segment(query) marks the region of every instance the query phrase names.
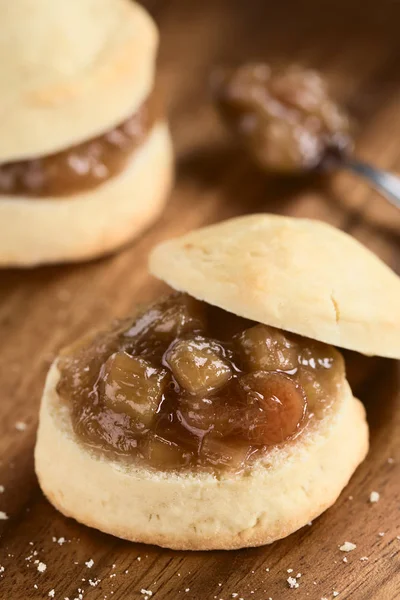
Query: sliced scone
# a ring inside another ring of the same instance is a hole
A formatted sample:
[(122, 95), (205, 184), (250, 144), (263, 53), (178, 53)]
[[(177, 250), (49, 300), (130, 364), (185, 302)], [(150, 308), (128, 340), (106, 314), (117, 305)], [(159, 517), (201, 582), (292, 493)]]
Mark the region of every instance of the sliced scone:
[(162, 211), (171, 185), (173, 166), (171, 140), (155, 80), (155, 61), (158, 33), (150, 16), (137, 4), (128, 0), (81, 0), (77, 3), (55, 0), (17, 0), (0, 4), (0, 21), (7, 34), (0, 43), (0, 121), (2, 134), (0, 144), (0, 266), (22, 266), (89, 259), (116, 249), (146, 228)]
[[(151, 255), (150, 270), (178, 291), (154, 303), (138, 315), (115, 324), (106, 331), (93, 333), (63, 351), (50, 369), (43, 395), (35, 457), (36, 469), (43, 492), (59, 510), (85, 524), (126, 539), (180, 549), (227, 549), (266, 544), (285, 536), (306, 524), (332, 505), (368, 451), (368, 430), (362, 405), (353, 396), (346, 378), (342, 354), (327, 342), (392, 357), (400, 357), (399, 323), (388, 314), (400, 301), (400, 279), (366, 249), (342, 233), (319, 222), (262, 215), (237, 219), (205, 228), (158, 246)], [(389, 317), (398, 337), (387, 333)], [(362, 320), (371, 336), (362, 337)], [(359, 275), (350, 279), (352, 269)], [(377, 288), (388, 292), (378, 295)]]

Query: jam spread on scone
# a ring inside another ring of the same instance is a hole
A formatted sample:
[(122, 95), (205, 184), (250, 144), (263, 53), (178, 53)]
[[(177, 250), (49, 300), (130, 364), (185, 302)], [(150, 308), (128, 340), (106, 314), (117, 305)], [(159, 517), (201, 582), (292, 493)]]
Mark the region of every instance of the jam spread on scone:
[(295, 66), (284, 68), (272, 68), (266, 64), (247, 64), (235, 69), (223, 71), (216, 79), (215, 97), (220, 113), (228, 125), (239, 138), (259, 164), (267, 170), (293, 172), (311, 169), (320, 165), (326, 157), (345, 151), (351, 143), (348, 118), (329, 97), (325, 82), (318, 73)]
[(133, 115), (113, 129), (99, 136), (57, 153), (33, 159), (0, 164), (0, 194), (15, 195), (21, 195), (32, 198), (44, 198), (50, 196), (60, 197), (82, 192), (95, 187), (121, 172), (132, 154), (141, 145), (160, 114), (157, 94), (153, 91)]
[(343, 360), (340, 354), (331, 346), (246, 320), (197, 300), (185, 294), (176, 293), (151, 306), (134, 320), (119, 321), (112, 329), (87, 338), (65, 350), (59, 361), (60, 377), (57, 390), (60, 396), (71, 408), (73, 429), (81, 441), (103, 451), (125, 455), (143, 464), (160, 470), (187, 468), (242, 471), (271, 447), (289, 442), (301, 433), (313, 419), (320, 419), (333, 403), (344, 374)]

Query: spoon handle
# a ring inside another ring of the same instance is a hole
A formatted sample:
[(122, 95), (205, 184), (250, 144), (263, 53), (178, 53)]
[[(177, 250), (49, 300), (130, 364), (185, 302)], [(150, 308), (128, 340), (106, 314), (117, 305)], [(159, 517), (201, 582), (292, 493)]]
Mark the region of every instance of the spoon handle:
[(385, 171), (378, 169), (367, 164), (352, 157), (347, 157), (343, 162), (343, 167), (365, 178), (388, 200), (396, 207), (400, 209), (400, 178)]

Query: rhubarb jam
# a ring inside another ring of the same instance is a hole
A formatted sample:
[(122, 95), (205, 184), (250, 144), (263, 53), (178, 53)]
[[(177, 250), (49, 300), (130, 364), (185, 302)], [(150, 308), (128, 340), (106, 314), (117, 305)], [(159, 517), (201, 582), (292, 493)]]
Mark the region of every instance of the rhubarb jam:
[(0, 195), (23, 196), (30, 199), (65, 198), (87, 191), (96, 187), (122, 172), (129, 160), (146, 140), (150, 131), (161, 115), (160, 101), (154, 91), (131, 116), (114, 128), (96, 137), (56, 153), (31, 159), (0, 164)]
[(319, 167), (335, 157), (347, 152), (351, 149), (352, 143), (349, 119), (343, 110), (333, 101), (328, 92), (326, 81), (318, 72), (292, 65), (285, 68), (271, 67), (265, 63), (244, 64), (238, 68), (221, 72), (216, 80), (215, 91), (215, 102), (224, 121), (258, 164), (265, 170), (289, 173), (298, 173)]
[(70, 405), (73, 429), (83, 443), (102, 452), (114, 454), (158, 470), (190, 469), (242, 471), (274, 446), (289, 443), (303, 432), (312, 420), (321, 418), (334, 402), (344, 376), (344, 367), (341, 355), (331, 346), (244, 319), (178, 292), (154, 304), (134, 319), (120, 321), (107, 331), (90, 336), (64, 350), (59, 360), (60, 379), (57, 390), (61, 398)]

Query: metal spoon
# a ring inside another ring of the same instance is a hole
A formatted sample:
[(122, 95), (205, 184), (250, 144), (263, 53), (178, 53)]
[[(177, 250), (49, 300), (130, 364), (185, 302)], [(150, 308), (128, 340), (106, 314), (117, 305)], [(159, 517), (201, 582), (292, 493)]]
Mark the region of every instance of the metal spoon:
[(400, 209), (400, 178), (392, 174), (374, 167), (348, 155), (344, 155), (337, 163), (337, 166), (341, 167), (358, 175), (365, 179), (393, 205)]

